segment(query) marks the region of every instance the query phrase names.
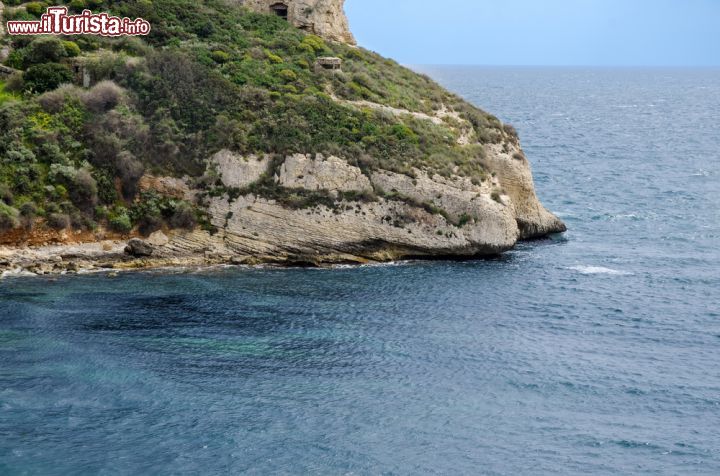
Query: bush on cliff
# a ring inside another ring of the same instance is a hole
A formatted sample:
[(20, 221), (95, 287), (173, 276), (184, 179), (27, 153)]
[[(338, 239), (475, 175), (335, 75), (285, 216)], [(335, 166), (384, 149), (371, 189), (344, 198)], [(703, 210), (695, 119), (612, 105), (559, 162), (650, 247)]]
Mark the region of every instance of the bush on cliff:
[(25, 83), (25, 87), (28, 92), (37, 93), (41, 93), (55, 89), (62, 84), (71, 82), (73, 78), (72, 74), (67, 66), (57, 63), (46, 63), (35, 65), (28, 68), (23, 77)]
[(19, 212), (13, 207), (9, 206), (2, 202), (0, 202), (0, 233), (4, 233), (13, 229), (19, 226), (18, 216)]
[(61, 213), (51, 213), (47, 218), (47, 223), (49, 227), (55, 230), (60, 231), (66, 229), (70, 226), (71, 222), (69, 215)]

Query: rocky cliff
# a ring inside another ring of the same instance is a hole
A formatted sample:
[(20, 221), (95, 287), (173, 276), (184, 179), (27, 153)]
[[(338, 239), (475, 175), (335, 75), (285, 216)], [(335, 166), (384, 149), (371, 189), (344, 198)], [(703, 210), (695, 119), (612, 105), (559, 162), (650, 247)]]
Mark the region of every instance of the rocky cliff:
[(240, 0), (245, 6), (258, 12), (276, 14), (287, 16), (288, 21), (298, 28), (330, 40), (351, 44), (355, 44), (355, 40), (350, 30), (343, 6), (345, 0)]
[[(290, 1), (245, 0), (244, 5), (259, 13), (249, 12), (230, 2), (196, 4), (187, 0), (156, 0), (152, 11), (137, 2), (107, 3), (130, 16), (150, 16), (154, 31), (142, 44), (116, 44), (99, 39), (100, 48), (80, 52), (80, 58), (99, 75), (112, 63), (112, 74), (89, 89), (32, 82), (23, 92), (6, 95), (0, 116), (0, 246), (0, 270), (25, 270), (36, 273), (71, 271), (84, 268), (113, 268), (224, 263), (272, 263), (293, 264), (364, 263), (410, 258), (470, 258), (496, 255), (512, 248), (519, 241), (565, 231), (565, 225), (538, 202), (529, 165), (514, 128), (438, 86), (431, 80), (374, 53), (353, 46), (340, 0)], [(30, 58), (41, 65), (18, 63), (28, 73), (49, 68), (61, 74), (66, 66), (42, 52), (65, 52), (66, 45), (55, 38), (12, 43), (21, 58)], [(343, 67), (331, 70), (314, 67), (319, 58), (336, 57)], [(180, 1), (188, 18), (172, 13)], [(26, 73), (13, 81), (21, 85), (34, 77)], [(175, 37), (194, 38), (177, 45)]]
[[(216, 232), (165, 230), (126, 246), (124, 241), (101, 241), (111, 236), (96, 235), (96, 243), (42, 246), (19, 253), (0, 249), (0, 268), (41, 274), (97, 268), (120, 269), (155, 266), (270, 263), (314, 266), (328, 264), (381, 262), (406, 258), (470, 258), (495, 255), (511, 249), (517, 241), (565, 231), (565, 225), (542, 206), (535, 196), (529, 163), (518, 150), (491, 150), (488, 155), (488, 168), (495, 172), (486, 182), (478, 184), (460, 176), (445, 177), (417, 169), (410, 176), (379, 169), (368, 176), (359, 168), (337, 157), (318, 154), (293, 154), (278, 161), (269, 156), (242, 156), (223, 150), (212, 156), (208, 166), (232, 192), (208, 199), (208, 211)], [(327, 193), (328, 200), (300, 207), (250, 193), (239, 193), (266, 177), (269, 172), (274, 183), (289, 190)], [(141, 185), (178, 198), (197, 199), (202, 192), (189, 187), (183, 180), (145, 176)]]
[(269, 157), (243, 157), (224, 150), (215, 155), (209, 163), (227, 188), (243, 191), (269, 173), (276, 184), (290, 190), (328, 193), (329, 201), (298, 207), (251, 193), (232, 193), (210, 199), (209, 212), (218, 233), (213, 235), (198, 233), (177, 235), (160, 253), (180, 255), (194, 249), (210, 250), (213, 255), (253, 257), (262, 261), (319, 263), (382, 261), (413, 257), (472, 257), (492, 255), (511, 249), (517, 241), (565, 231), (564, 224), (544, 208), (535, 195), (529, 163), (519, 149), (489, 147), (486, 165), (491, 173), (486, 181), (475, 185), (469, 178), (456, 175), (447, 177), (414, 168), (410, 175), (381, 170), (366, 174), (359, 168), (337, 157), (318, 154), (293, 154), (276, 163)]

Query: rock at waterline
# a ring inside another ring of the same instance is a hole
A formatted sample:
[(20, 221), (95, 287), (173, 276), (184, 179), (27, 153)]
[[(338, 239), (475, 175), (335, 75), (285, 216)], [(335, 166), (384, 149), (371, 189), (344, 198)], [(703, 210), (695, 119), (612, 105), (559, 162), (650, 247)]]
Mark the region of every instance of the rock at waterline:
[(136, 238), (130, 240), (124, 250), (126, 254), (136, 257), (145, 257), (153, 255), (153, 247), (149, 244), (144, 241)]

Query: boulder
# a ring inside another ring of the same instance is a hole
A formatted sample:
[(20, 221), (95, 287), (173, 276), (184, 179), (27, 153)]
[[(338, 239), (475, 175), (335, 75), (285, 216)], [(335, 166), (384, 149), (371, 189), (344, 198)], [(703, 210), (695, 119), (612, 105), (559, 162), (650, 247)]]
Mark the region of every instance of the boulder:
[(150, 235), (145, 241), (149, 245), (154, 247), (158, 247), (165, 246), (169, 241), (169, 239), (162, 231), (158, 230)]
[(127, 244), (124, 250), (126, 254), (136, 257), (144, 257), (151, 256), (154, 252), (152, 245), (142, 240), (137, 238), (132, 238)]

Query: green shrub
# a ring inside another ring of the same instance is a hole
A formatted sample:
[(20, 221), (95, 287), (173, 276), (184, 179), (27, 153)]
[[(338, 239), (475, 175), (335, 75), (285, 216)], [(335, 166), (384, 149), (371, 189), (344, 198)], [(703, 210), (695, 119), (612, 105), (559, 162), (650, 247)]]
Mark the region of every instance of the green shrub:
[(24, 55), (25, 49), (16, 50), (18, 49), (11, 51), (6, 60), (5, 59), (5, 64), (10, 67), (16, 69), (20, 69), (24, 67), (25, 61), (25, 53)]
[(6, 184), (0, 184), (0, 200), (4, 202), (4, 203), (8, 205), (12, 205), (14, 201), (14, 196), (12, 191), (10, 187)]
[(472, 220), (472, 217), (466, 213), (464, 213), (458, 218), (457, 225), (458, 227), (462, 228)]
[(36, 65), (44, 63), (56, 63), (68, 55), (63, 41), (56, 37), (52, 36), (48, 37), (42, 36), (33, 40), (26, 49), (24, 55), (24, 66)]
[(72, 0), (69, 4), (69, 8), (72, 12), (79, 13), (88, 7), (85, 1), (86, 0)]
[(10, 76), (4, 84), (0, 83), (0, 103), (19, 98), (19, 94), (24, 90), (25, 84), (21, 73), (15, 73)]
[(154, 232), (160, 230), (163, 225), (163, 219), (161, 215), (154, 213), (149, 213), (149, 214), (141, 216), (138, 221), (138, 230), (142, 236), (148, 236)]
[(179, 228), (189, 230), (194, 229), (197, 224), (196, 215), (191, 205), (185, 202), (182, 202), (177, 205), (167, 223), (173, 228)]
[(93, 210), (98, 201), (98, 191), (96, 182), (88, 170), (84, 169), (79, 169), (68, 188), (69, 195), (72, 201), (77, 207), (87, 211), (87, 210)]
[(324, 41), (321, 37), (314, 35), (307, 35), (302, 41), (300, 47), (308, 47), (314, 52), (321, 52), (327, 49), (327, 47)]
[(20, 220), (21, 224), (25, 229), (30, 230), (33, 226), (34, 220), (38, 212), (37, 206), (32, 202), (23, 203), (19, 210)]
[(132, 230), (132, 222), (127, 212), (127, 210), (123, 208), (120, 208), (112, 212), (108, 220), (108, 225), (111, 230), (116, 232), (125, 234)]
[(66, 66), (55, 63), (47, 63), (33, 66), (27, 70), (24, 76), (25, 88), (28, 92), (41, 93), (55, 89), (62, 84), (72, 82), (73, 78), (72, 74)]
[(288, 69), (284, 69), (279, 72), (280, 79), (281, 78), (287, 82), (293, 82), (297, 80), (298, 78), (297, 74), (293, 71)]
[(214, 61), (218, 63), (223, 64), (229, 61), (230, 60), (230, 56), (227, 52), (220, 50), (216, 50), (211, 53), (211, 57)]
[(85, 93), (82, 98), (82, 101), (89, 111), (96, 113), (100, 113), (108, 111), (116, 107), (123, 100), (124, 94), (123, 89), (113, 82), (105, 80), (98, 83)]
[(58, 231), (66, 229), (70, 226), (71, 221), (69, 215), (61, 213), (51, 213), (47, 218), (47, 225), (51, 228)]
[(62, 41), (62, 44), (65, 50), (66, 56), (71, 57), (76, 57), (81, 54), (81, 50), (77, 43), (73, 41)]
[(4, 233), (18, 227), (19, 226), (18, 215), (18, 211), (14, 208), (0, 201), (0, 233)]
[(270, 51), (266, 51), (266, 54), (267, 58), (271, 63), (280, 64), (284, 62), (283, 58), (280, 56), (275, 54)]
[(125, 52), (130, 55), (135, 56), (145, 56), (149, 52), (149, 48), (140, 38), (136, 37), (121, 37), (118, 41), (114, 46), (114, 49)]
[(30, 2), (25, 4), (25, 8), (28, 13), (35, 16), (35, 17), (39, 17), (42, 13), (44, 13), (47, 7), (45, 3), (39, 2)]

